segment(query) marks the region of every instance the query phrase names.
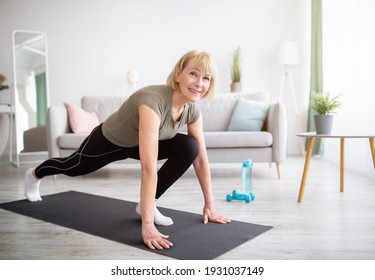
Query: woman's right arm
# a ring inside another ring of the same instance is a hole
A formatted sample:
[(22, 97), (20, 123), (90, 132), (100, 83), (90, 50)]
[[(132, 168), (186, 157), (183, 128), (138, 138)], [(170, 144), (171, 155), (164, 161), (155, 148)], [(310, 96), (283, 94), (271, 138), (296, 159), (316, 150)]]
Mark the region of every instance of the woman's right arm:
[(156, 113), (149, 107), (145, 105), (141, 105), (139, 109), (140, 120), (139, 121), (139, 149), (141, 165), (141, 195), (142, 223), (142, 234), (144, 243), (151, 249), (159, 249), (168, 248), (173, 245), (168, 239), (167, 241), (168, 236), (161, 234), (156, 228), (154, 224), (154, 208), (157, 183), (157, 168), (158, 146), (158, 139), (160, 120)]

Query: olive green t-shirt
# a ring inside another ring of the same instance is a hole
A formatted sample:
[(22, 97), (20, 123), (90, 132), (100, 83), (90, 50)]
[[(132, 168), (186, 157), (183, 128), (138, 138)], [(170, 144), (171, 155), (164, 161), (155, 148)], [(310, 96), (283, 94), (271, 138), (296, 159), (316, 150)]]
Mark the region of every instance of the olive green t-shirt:
[(105, 120), (102, 127), (103, 134), (109, 141), (116, 145), (123, 147), (133, 147), (139, 145), (139, 107), (144, 104), (151, 108), (156, 113), (160, 120), (159, 135), (159, 140), (164, 140), (173, 138), (177, 133), (180, 127), (186, 124), (194, 123), (200, 117), (200, 111), (199, 107), (196, 103), (190, 102), (186, 103), (179, 121), (177, 123), (172, 116), (172, 89), (166, 85), (155, 85), (142, 88), (134, 93), (122, 104), (120, 108)]

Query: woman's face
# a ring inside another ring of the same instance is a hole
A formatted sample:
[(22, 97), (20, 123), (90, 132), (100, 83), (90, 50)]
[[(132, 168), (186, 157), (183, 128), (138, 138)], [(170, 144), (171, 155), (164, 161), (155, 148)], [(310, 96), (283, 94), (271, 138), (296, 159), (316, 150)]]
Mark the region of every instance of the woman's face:
[(207, 92), (210, 86), (211, 74), (209, 73), (205, 73), (203, 69), (197, 68), (197, 64), (194, 59), (190, 61), (185, 69), (178, 74), (177, 79), (179, 86), (181, 94), (185, 96), (188, 101), (194, 102), (200, 100)]

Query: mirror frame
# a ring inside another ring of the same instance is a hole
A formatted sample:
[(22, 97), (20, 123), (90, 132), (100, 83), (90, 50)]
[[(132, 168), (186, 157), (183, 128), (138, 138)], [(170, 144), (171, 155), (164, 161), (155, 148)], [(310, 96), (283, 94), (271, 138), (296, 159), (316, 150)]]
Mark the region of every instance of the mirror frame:
[(20, 105), (19, 101), (19, 97), (17, 75), (16, 45), (16, 33), (26, 33), (31, 34), (40, 35), (44, 37), (44, 43), (45, 51), (44, 49), (45, 63), (46, 85), (46, 105), (48, 110), (50, 103), (49, 80), (48, 46), (47, 37), (46, 33), (41, 31), (21, 30), (15, 30), (12, 34), (13, 68), (13, 85), (12, 87), (13, 91), (12, 93), (10, 127), (10, 154), (9, 156), (10, 162), (19, 167), (21, 163), (34, 163), (39, 162), (44, 159), (48, 157), (48, 151), (26, 152), (22, 152), (18, 141), (23, 141), (23, 131), (19, 131), (20, 124), (20, 120), (18, 120), (17, 115), (18, 108)]

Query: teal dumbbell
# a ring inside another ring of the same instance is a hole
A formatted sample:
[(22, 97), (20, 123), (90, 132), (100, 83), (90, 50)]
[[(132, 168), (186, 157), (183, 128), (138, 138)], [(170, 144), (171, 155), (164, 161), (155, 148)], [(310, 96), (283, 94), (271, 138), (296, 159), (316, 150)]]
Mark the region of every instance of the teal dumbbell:
[(230, 201), (235, 200), (242, 200), (247, 202), (245, 203), (250, 203), (251, 200), (254, 200), (255, 196), (252, 193), (248, 194), (241, 193), (235, 190), (233, 190), (232, 194), (227, 194), (226, 199), (226, 200), (230, 202)]

